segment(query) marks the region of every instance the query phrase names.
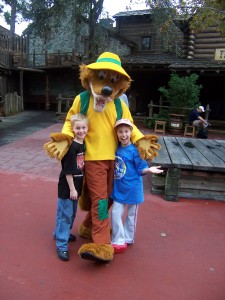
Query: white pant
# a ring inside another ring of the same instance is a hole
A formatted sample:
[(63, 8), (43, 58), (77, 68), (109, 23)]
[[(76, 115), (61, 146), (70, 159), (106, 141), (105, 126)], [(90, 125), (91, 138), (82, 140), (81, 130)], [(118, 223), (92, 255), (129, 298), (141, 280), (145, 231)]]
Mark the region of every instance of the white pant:
[[(123, 245), (126, 243), (130, 244), (134, 243), (134, 239), (136, 228), (137, 217), (138, 209), (138, 205), (136, 204), (131, 205), (129, 204), (122, 204), (117, 202), (113, 202), (112, 211), (112, 244)], [(124, 224), (122, 219), (124, 212), (126, 206), (127, 208), (127, 215), (125, 219)]]

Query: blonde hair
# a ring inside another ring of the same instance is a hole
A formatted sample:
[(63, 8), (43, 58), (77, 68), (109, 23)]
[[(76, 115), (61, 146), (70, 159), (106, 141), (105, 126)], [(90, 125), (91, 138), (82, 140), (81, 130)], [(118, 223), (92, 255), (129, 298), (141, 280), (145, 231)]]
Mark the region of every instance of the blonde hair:
[(78, 121), (82, 121), (86, 122), (87, 126), (89, 126), (89, 122), (88, 118), (84, 115), (80, 113), (79, 113), (72, 115), (70, 118), (71, 126), (73, 127), (75, 122)]

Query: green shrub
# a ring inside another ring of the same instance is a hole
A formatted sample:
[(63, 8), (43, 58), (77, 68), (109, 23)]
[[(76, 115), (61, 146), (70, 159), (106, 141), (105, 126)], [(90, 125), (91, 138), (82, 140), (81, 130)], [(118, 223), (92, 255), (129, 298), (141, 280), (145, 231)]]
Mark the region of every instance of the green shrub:
[[(169, 103), (171, 107), (186, 108), (194, 108), (199, 101), (199, 96), (202, 85), (195, 84), (199, 76), (194, 73), (189, 76), (186, 76), (180, 77), (176, 74), (171, 74), (171, 77), (168, 83), (169, 88), (161, 87), (158, 89), (169, 102)], [(181, 113), (181, 109), (174, 109), (173, 112), (177, 113)]]

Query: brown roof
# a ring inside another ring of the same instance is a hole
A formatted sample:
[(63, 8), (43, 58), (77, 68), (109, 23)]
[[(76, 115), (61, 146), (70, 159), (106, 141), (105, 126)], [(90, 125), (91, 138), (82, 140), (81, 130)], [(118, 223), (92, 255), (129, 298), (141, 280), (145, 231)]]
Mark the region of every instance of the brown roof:
[(121, 57), (122, 63), (127, 65), (134, 66), (162, 66), (166, 67), (171, 70), (173, 69), (176, 70), (188, 70), (192, 71), (207, 70), (225, 70), (225, 63), (219, 62), (217, 62), (213, 60), (199, 60), (192, 59), (192, 60), (185, 58), (181, 58), (171, 55), (166, 54), (156, 55), (149, 55), (145, 54), (145, 55), (140, 54), (138, 55), (133, 55), (125, 56)]
[(0, 25), (0, 35), (2, 35), (6, 37), (9, 37), (10, 35), (10, 30), (9, 30), (4, 27)]

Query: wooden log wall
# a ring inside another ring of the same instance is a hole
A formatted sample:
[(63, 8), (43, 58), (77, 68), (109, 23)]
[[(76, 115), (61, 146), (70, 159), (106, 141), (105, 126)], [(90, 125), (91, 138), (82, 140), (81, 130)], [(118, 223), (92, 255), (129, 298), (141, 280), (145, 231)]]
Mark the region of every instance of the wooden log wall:
[(137, 16), (135, 16), (127, 18), (125, 18), (127, 17), (121, 18), (116, 22), (118, 22), (117, 29), (121, 36), (125, 36), (128, 39), (137, 44), (139, 48), (139, 52), (141, 49), (141, 37), (144, 36), (148, 36), (148, 35), (152, 37), (152, 49), (149, 51), (157, 54), (161, 54), (162, 50), (162, 43), (160, 38), (155, 29), (152, 21), (147, 16), (140, 19), (140, 20), (135, 17)]
[(189, 32), (184, 34), (183, 45), (183, 57), (184, 57), (188, 58), (214, 60), (214, 55), (215, 49), (220, 48), (225, 48), (225, 38), (220, 35), (217, 31), (217, 27), (213, 26), (212, 26), (198, 33), (193, 33)]

